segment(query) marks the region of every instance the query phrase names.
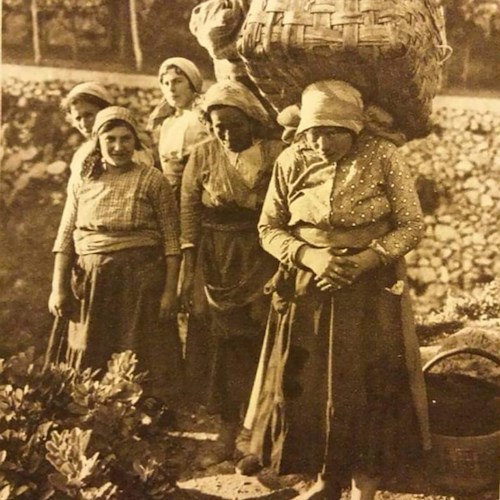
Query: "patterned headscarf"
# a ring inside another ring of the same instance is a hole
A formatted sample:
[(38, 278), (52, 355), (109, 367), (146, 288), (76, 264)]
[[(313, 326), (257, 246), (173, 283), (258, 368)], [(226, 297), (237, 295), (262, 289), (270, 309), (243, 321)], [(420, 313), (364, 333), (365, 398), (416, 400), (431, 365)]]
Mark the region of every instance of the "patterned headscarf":
[(251, 118), (255, 120), (265, 127), (273, 127), (274, 125), (269, 115), (263, 106), (254, 94), (242, 83), (232, 80), (223, 80), (211, 86), (206, 93), (203, 103), (203, 111), (208, 112), (212, 106), (229, 106), (237, 108)]
[(92, 132), (92, 146), (87, 156), (83, 161), (80, 175), (83, 178), (98, 179), (104, 171), (104, 166), (102, 156), (99, 145), (98, 137), (101, 130), (105, 124), (113, 120), (121, 120), (128, 124), (134, 131), (136, 139), (136, 149), (143, 149), (139, 139), (137, 124), (133, 115), (129, 109), (119, 106), (111, 106), (97, 112)]
[(299, 125), (297, 129), (298, 134), (310, 128), (320, 126), (329, 126), (342, 127), (351, 130), (357, 134), (359, 134), (363, 128), (363, 101), (360, 92), (352, 86), (346, 82), (337, 80), (325, 80), (311, 84), (305, 88), (302, 94), (301, 107), (301, 116)]
[(174, 66), (183, 72), (189, 80), (197, 93), (200, 93), (202, 89), (203, 81), (201, 74), (197, 66), (191, 61), (185, 58), (179, 57), (173, 57), (165, 60), (160, 66), (158, 75), (160, 80), (167, 71), (168, 67)]
[(137, 125), (136, 121), (132, 113), (129, 109), (119, 106), (110, 106), (98, 112), (95, 119), (92, 132), (94, 136), (98, 136), (99, 132), (103, 125), (112, 120), (121, 120), (127, 123), (132, 127), (136, 134), (138, 134)]
[(98, 82), (92, 81), (79, 84), (72, 88), (65, 98), (63, 102), (68, 103), (78, 96), (86, 94), (87, 95), (91, 95), (111, 105), (113, 104), (113, 99), (110, 94), (105, 87)]

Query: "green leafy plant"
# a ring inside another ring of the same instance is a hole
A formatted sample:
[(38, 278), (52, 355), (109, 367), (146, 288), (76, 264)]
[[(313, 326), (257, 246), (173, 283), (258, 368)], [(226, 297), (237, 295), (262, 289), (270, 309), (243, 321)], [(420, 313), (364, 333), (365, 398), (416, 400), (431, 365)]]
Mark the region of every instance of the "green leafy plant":
[(447, 294), (443, 307), (439, 311), (435, 311), (428, 315), (422, 323), (426, 324), (449, 323), (455, 323), (459, 325), (472, 321), (480, 321), (496, 319), (500, 318), (500, 281), (498, 278), (487, 283), (478, 285), (471, 291), (456, 290)]
[(137, 358), (131, 351), (113, 355), (104, 374), (92, 369), (77, 371), (65, 364), (52, 365), (44, 372), (33, 360), (33, 349), (0, 362), (0, 469), (0, 500), (18, 497), (44, 499), (50, 498), (88, 500), (95, 499), (166, 498), (174, 488), (176, 471), (171, 462), (175, 448), (165, 431), (165, 415), (143, 398), (141, 384), (145, 374), (136, 374)]

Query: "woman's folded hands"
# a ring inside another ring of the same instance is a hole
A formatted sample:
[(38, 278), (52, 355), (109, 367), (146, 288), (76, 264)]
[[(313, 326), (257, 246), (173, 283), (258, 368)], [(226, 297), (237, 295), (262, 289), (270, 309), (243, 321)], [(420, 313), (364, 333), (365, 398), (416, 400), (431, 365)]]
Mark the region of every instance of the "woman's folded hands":
[(311, 270), (314, 274), (317, 287), (323, 291), (331, 291), (338, 290), (346, 286), (350, 285), (364, 273), (379, 266), (380, 260), (377, 253), (371, 249), (364, 250), (354, 255), (337, 255), (329, 248), (317, 248), (305, 245), (298, 250), (297, 259), (299, 264)]

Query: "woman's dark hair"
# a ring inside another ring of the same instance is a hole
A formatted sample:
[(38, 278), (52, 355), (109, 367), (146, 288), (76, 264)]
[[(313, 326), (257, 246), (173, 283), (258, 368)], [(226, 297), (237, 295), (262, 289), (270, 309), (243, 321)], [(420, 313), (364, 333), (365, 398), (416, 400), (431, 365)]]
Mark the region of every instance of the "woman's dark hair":
[(235, 106), (226, 105), (222, 104), (217, 105), (209, 106), (207, 110), (201, 113), (200, 119), (203, 124), (213, 133), (212, 123), (210, 115), (212, 111), (223, 108), (233, 108), (238, 110), (245, 115), (251, 124), (252, 131), (252, 135), (254, 139), (264, 139), (269, 137), (270, 133), (269, 128), (265, 126), (246, 113), (241, 109)]
[(84, 102), (98, 107), (100, 111), (112, 105), (110, 103), (94, 95), (85, 93), (81, 93), (76, 95), (69, 98), (66, 98), (61, 101), (61, 109), (68, 114), (70, 110), (70, 106), (80, 102)]
[[(188, 75), (177, 66), (172, 64), (173, 65), (169, 65), (166, 67), (166, 71), (170, 70), (171, 69), (175, 70), (176, 74), (180, 75), (185, 77), (189, 83), (191, 90), (195, 93), (197, 93), (196, 89)], [(162, 79), (164, 74), (163, 72), (162, 77)]]
[[(99, 143), (96, 137), (96, 142), (95, 147), (91, 153), (86, 157), (82, 164), (81, 177), (91, 179), (98, 179), (104, 171), (104, 167), (102, 154)], [(142, 150), (143, 147), (141, 142), (134, 127), (133, 127), (126, 121), (118, 119), (114, 119), (107, 122), (99, 128), (99, 133), (107, 132), (117, 127), (123, 126), (130, 130), (133, 133), (135, 141), (134, 148), (136, 150)]]
[(142, 150), (143, 146), (136, 131), (134, 127), (132, 126), (126, 121), (119, 119), (112, 119), (105, 123), (101, 126), (98, 132), (100, 133), (104, 132), (108, 132), (114, 128), (118, 127), (123, 126), (130, 130), (133, 134), (135, 139), (134, 150)]

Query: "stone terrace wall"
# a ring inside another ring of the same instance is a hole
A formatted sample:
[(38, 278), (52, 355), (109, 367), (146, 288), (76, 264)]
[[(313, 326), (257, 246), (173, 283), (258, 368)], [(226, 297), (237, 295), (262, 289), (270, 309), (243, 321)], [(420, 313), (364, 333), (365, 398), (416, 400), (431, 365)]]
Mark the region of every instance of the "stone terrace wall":
[(499, 209), (500, 203), (500, 100), (469, 100), (448, 98), (438, 101), (435, 114), (436, 131), (424, 139), (411, 142), (404, 147), (406, 158), (415, 173), (426, 215), (427, 231), (424, 239), (418, 248), (407, 256), (410, 277), (417, 293), (428, 299), (424, 304), (428, 307), (435, 307), (441, 304), (447, 292), (454, 289), (470, 290), (478, 283), (487, 282), (500, 275), (500, 261), (499, 257), (500, 239)]
[[(424, 139), (413, 141), (404, 146), (403, 152), (415, 175), (426, 217), (427, 233), (421, 245), (407, 256), (410, 277), (418, 311), (423, 313), (442, 304), (446, 294), (454, 289), (469, 290), (479, 283), (489, 281), (500, 274), (499, 250), (500, 246), (499, 216), (500, 192), (500, 99), (437, 98), (435, 105), (435, 131)], [(46, 68), (30, 70), (12, 66), (5, 71), (2, 89), (3, 116), (1, 157), (2, 161), (1, 191), (3, 204), (14, 209), (16, 196), (34, 183), (49, 181), (52, 203), (62, 204), (71, 155), (81, 139), (65, 120), (58, 108), (60, 100), (75, 83), (91, 79), (99, 79), (109, 86), (119, 104), (130, 106), (144, 121), (161, 97), (154, 77), (89, 73)]]

